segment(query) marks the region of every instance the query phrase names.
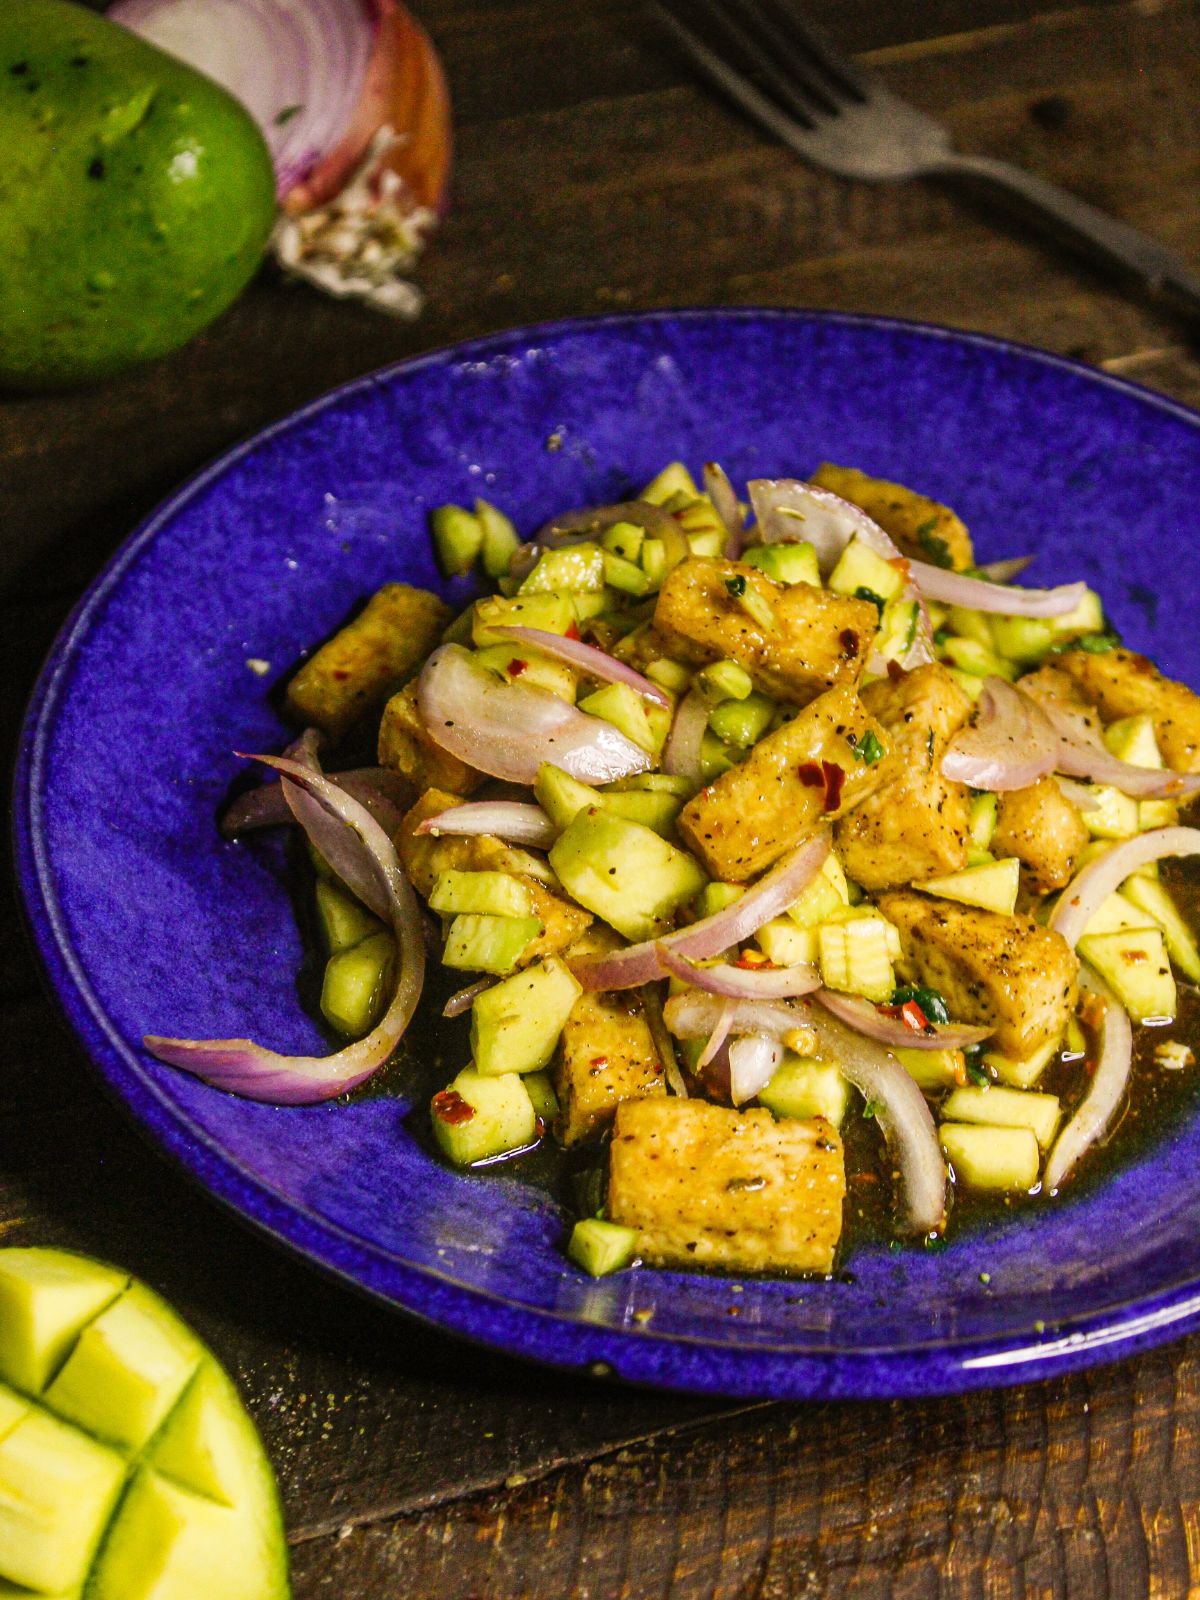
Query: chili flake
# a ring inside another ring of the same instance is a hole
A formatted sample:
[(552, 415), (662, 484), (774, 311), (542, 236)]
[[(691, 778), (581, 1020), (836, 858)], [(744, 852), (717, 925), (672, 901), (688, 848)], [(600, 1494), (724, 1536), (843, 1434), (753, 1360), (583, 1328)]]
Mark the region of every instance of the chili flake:
[(477, 1111), (457, 1090), (445, 1090), (433, 1095), (431, 1106), (434, 1115), (449, 1125), (458, 1125), (473, 1119)]

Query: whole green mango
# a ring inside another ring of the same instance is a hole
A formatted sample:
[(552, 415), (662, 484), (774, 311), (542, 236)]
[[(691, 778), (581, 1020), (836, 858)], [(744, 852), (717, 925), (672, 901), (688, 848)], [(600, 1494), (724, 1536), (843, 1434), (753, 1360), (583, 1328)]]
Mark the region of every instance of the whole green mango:
[(0, 385), (42, 389), (97, 379), (163, 354), (186, 342), (237, 298), (262, 257), (277, 214), (270, 152), (249, 114), (220, 86), (126, 30), (66, 0), (0, 0)]

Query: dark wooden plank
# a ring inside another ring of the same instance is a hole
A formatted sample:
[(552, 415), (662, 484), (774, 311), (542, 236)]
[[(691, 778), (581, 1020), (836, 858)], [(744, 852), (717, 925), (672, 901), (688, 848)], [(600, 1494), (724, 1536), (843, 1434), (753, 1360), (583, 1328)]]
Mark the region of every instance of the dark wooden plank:
[(1200, 1520), (1200, 1345), (1194, 1339), (1171, 1351), (1057, 1383), (927, 1404), (785, 1407), (566, 1470), (552, 1480), (336, 1539), (306, 1543), (293, 1552), (299, 1594), (413, 1594), (425, 1600), (575, 1600), (622, 1595), (642, 1600), (776, 1600), (783, 1596), (831, 1600), (936, 1600), (981, 1596), (1026, 1600), (1052, 1595), (1118, 1600), (1192, 1593), (1192, 1552)]

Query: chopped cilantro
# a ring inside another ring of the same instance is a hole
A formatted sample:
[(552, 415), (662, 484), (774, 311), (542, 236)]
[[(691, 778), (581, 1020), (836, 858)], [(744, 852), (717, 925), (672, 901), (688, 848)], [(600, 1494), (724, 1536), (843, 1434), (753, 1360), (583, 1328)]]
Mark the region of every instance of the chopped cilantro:
[(977, 1086), (982, 1087), (990, 1087), (991, 1080), (987, 1072), (978, 1062), (967, 1059), (965, 1066), (966, 1073), (971, 1082)]
[(912, 985), (896, 988), (890, 1003), (894, 1006), (901, 1006), (910, 1001), (915, 1002), (925, 1014), (929, 1021), (944, 1024), (950, 1021), (949, 1011), (942, 995), (936, 990), (922, 986)]
[(934, 631), (933, 638), (935, 645), (940, 648), (943, 647), (952, 636), (950, 630), (943, 628), (939, 628)]
[(1048, 654), (1061, 654), (1069, 651), (1080, 650), (1088, 653), (1103, 654), (1121, 646), (1121, 638), (1111, 631), (1089, 633), (1051, 646)]
[(879, 1102), (872, 1099), (866, 1099), (862, 1111), (862, 1116), (864, 1120), (871, 1120), (875, 1119), (878, 1111), (880, 1109)]
[(905, 643), (906, 654), (915, 643), (920, 615), (920, 607), (915, 603), (911, 603), (910, 623)]
[(855, 591), (855, 598), (871, 602), (876, 606), (879, 616), (882, 617), (886, 602), (879, 594), (865, 585), (859, 585)]
[(726, 588), (731, 597), (738, 599), (744, 597), (747, 591), (747, 582), (744, 575), (736, 575), (726, 581)]
[(884, 753), (883, 747), (873, 731), (868, 730), (861, 741), (853, 744), (853, 752), (855, 759), (867, 765), (872, 765), (879, 761)]
[(948, 543), (943, 539), (936, 536), (934, 531), (939, 525), (939, 518), (934, 516), (916, 528), (916, 537), (934, 565), (947, 569), (953, 569), (953, 560)]

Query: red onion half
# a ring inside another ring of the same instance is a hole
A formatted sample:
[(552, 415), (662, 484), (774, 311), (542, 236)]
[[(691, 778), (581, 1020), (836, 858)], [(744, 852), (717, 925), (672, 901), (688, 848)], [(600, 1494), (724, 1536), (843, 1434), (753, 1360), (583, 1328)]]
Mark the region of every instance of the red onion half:
[(1011, 791), (1028, 787), (1055, 770), (1060, 740), (1039, 703), (996, 676), (985, 678), (974, 722), (953, 737), (942, 758), (941, 770), (945, 778), (981, 789)]
[(544, 761), (558, 766), (583, 783), (597, 785), (646, 771), (653, 765), (650, 755), (604, 719), (585, 714), (547, 690), (518, 682), (506, 683), (477, 663), (463, 646), (447, 643), (433, 652), (420, 673), (417, 695), (419, 715), (430, 738), (475, 769), (518, 784), (531, 785)]
[[(403, 814), (414, 798), (413, 785), (392, 769), (375, 767), (351, 770), (327, 775), (336, 783), (365, 806), (389, 833), (394, 833)], [(293, 823), (294, 817), (283, 793), (281, 782), (272, 782), (248, 791), (235, 798), (221, 819), (220, 832), (229, 838), (261, 828)]]
[(331, 781), (297, 763), (280, 758), (260, 758), (280, 772), (294, 786), (320, 803), (341, 825), (354, 831), (372, 862), (398, 944), (399, 973), (395, 991), (384, 1016), (368, 1036), (327, 1057), (289, 1057), (265, 1048), (247, 1039), (193, 1040), (147, 1035), (142, 1042), (153, 1055), (218, 1087), (251, 1099), (279, 1104), (312, 1103), (333, 1098), (363, 1083), (391, 1057), (412, 1018), (424, 984), (425, 954), (421, 912), (413, 891), (403, 873), (393, 843), (367, 810)]
[(1085, 965), (1080, 974), (1080, 988), (1094, 996), (1101, 1013), (1097, 1029), (1099, 1051), (1088, 1092), (1073, 1116), (1062, 1130), (1050, 1152), (1043, 1175), (1043, 1189), (1049, 1193), (1055, 1191), (1084, 1154), (1105, 1132), (1126, 1091), (1132, 1071), (1132, 1029), (1128, 1015), (1102, 980)]
[(709, 701), (700, 689), (693, 688), (689, 690), (677, 707), (662, 753), (662, 769), (666, 774), (683, 778), (699, 787), (702, 780), (701, 755), (703, 737), (708, 725), (711, 709)]
[(510, 843), (537, 849), (548, 849), (557, 839), (559, 831), (540, 806), (529, 803), (506, 801), (482, 801), (465, 803), (424, 819), (414, 831), (419, 835), (490, 835)]
[(698, 960), (719, 955), (722, 951), (751, 937), (761, 926), (785, 911), (818, 874), (832, 845), (829, 828), (822, 828), (785, 855), (770, 871), (730, 906), (658, 941), (645, 941), (608, 955), (582, 957), (570, 964), (578, 980), (586, 990), (606, 991), (637, 987), (661, 978), (660, 950), (663, 946), (676, 955)]

